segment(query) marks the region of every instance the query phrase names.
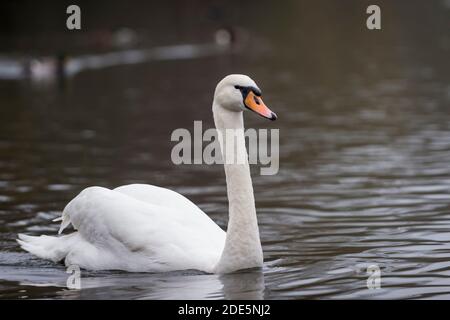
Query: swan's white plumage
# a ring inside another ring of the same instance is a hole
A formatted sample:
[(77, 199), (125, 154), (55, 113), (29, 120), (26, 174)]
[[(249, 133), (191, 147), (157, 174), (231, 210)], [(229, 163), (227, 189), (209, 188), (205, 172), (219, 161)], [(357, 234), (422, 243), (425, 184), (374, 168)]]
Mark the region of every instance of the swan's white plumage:
[(132, 271), (167, 271), (183, 269), (193, 269), (210, 272), (219, 259), (225, 242), (225, 232), (202, 211), (189, 200), (176, 192), (155, 186), (134, 184), (120, 187), (113, 190), (100, 187), (90, 187), (85, 189), (67, 205), (63, 212), (63, 226), (70, 222), (77, 231), (76, 233), (58, 238), (45, 236), (37, 237), (20, 235), (20, 244), (27, 250), (39, 257), (56, 261), (65, 258), (66, 265), (75, 264), (83, 268), (94, 270), (113, 269)]
[[(85, 189), (65, 207), (61, 219), (60, 233), (71, 224), (78, 231), (57, 237), (44, 236), (36, 237), (20, 235), (18, 241), (22, 248), (39, 257), (55, 261), (65, 260), (66, 265), (75, 264), (83, 268), (93, 270), (110, 270), (114, 269), (139, 272), (149, 271), (154, 272), (193, 269), (207, 272), (226, 273), (248, 268), (261, 267), (263, 263), (263, 254), (260, 241), (249, 164), (246, 160), (244, 164), (224, 164), (229, 204), (229, 218), (227, 234), (218, 226), (200, 209), (185, 197), (171, 190), (149, 185), (136, 184), (119, 187), (112, 190), (101, 187), (90, 187)], [(229, 129), (236, 129), (239, 136), (233, 149), (238, 154), (246, 154), (242, 111), (247, 109), (244, 100), (242, 88), (260, 91), (253, 80), (243, 75), (229, 75), (219, 82), (216, 88), (212, 107), (216, 128), (223, 139), (219, 139), (222, 150), (228, 150), (224, 146), (232, 144), (225, 132)], [(262, 104), (267, 110), (259, 114), (274, 120), (274, 114)], [(260, 109), (262, 100), (258, 98), (258, 105), (255, 112)]]

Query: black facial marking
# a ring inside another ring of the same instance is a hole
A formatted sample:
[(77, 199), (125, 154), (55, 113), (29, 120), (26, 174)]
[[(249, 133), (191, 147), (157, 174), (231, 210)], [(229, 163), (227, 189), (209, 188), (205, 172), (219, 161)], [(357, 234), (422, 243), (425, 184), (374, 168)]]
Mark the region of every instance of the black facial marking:
[(257, 88), (253, 87), (250, 87), (254, 94), (259, 97), (260, 96), (262, 95), (261, 91)]
[(244, 87), (244, 86), (235, 85), (235, 88), (241, 91), (244, 100), (245, 100), (247, 96), (250, 91), (254, 93), (256, 97), (257, 96), (261, 96), (262, 95), (261, 91), (257, 88), (252, 86), (248, 86)]

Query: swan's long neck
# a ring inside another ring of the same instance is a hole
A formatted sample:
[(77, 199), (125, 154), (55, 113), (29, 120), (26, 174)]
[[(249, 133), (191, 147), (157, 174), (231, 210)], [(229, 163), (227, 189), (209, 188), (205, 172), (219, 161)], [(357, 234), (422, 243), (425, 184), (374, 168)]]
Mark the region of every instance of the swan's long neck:
[[(237, 270), (262, 266), (263, 262), (263, 255), (261, 246), (257, 221), (253, 189), (244, 137), (243, 112), (229, 111), (214, 102), (213, 107), (214, 119), (217, 130), (222, 139), (219, 139), (223, 156), (230, 143), (234, 143), (234, 153), (244, 155), (244, 161), (227, 164), (224, 158), (224, 167), (225, 171), (229, 206), (229, 218), (225, 246), (220, 259), (215, 268), (217, 273), (222, 273), (231, 272)], [(226, 132), (228, 129), (234, 129), (234, 137)]]

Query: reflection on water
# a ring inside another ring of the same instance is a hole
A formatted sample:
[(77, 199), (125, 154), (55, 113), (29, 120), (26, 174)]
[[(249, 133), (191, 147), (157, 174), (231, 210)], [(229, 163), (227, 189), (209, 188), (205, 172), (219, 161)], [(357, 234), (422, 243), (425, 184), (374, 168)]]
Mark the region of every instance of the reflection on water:
[[(153, 62), (115, 67), (81, 73), (68, 81), (64, 89), (33, 87), (24, 82), (2, 81), (0, 88), (0, 298), (83, 298), (177, 299), (386, 298), (450, 298), (450, 120), (448, 108), (450, 104), (449, 54), (448, 9), (439, 3), (430, 8), (436, 19), (427, 16), (429, 28), (422, 28), (414, 24), (419, 13), (425, 12), (419, 2), (407, 7), (385, 4), (397, 21), (387, 18), (384, 32), (370, 35), (360, 28), (359, 7), (342, 4), (344, 11), (330, 10), (325, 4), (309, 5), (299, 1), (275, 10), (268, 3), (253, 7), (256, 16), (272, 12), (276, 27), (267, 30), (256, 21), (246, 26), (251, 37), (247, 47), (239, 53), (179, 61)], [(194, 120), (204, 120), (204, 128), (213, 125), (210, 105), (215, 84), (223, 75), (237, 71), (250, 74), (262, 87), (266, 102), (280, 116), (277, 122), (265, 122), (250, 114), (246, 115), (246, 127), (280, 128), (280, 172), (274, 176), (259, 176), (255, 167), (253, 178), (265, 263), (263, 270), (250, 270), (223, 276), (183, 272), (160, 274), (133, 274), (118, 272), (82, 272), (82, 291), (65, 289), (66, 274), (63, 266), (39, 260), (20, 250), (14, 240), (17, 233), (55, 234), (59, 226), (50, 221), (59, 215), (65, 204), (83, 188), (90, 185), (112, 187), (129, 183), (149, 183), (174, 189), (192, 199), (222, 227), (226, 227), (227, 202), (223, 170), (220, 166), (176, 166), (170, 163), (170, 133), (177, 128), (192, 128)], [(367, 289), (367, 267), (374, 264), (381, 268), (381, 290)], [(255, 38), (268, 47), (266, 51), (255, 53)]]
[(63, 267), (58, 268), (42, 267), (28, 267), (19, 269), (1, 268), (2, 277), (9, 279), (1, 284), (3, 286), (20, 287), (19, 291), (5, 290), (2, 294), (2, 298), (40, 298), (45, 297), (72, 299), (205, 299), (215, 299), (219, 298), (234, 299), (264, 299), (264, 274), (259, 270), (252, 270), (244, 271), (231, 275), (214, 275), (191, 272), (172, 272), (163, 274), (130, 273), (108, 272), (84, 272), (81, 282), (82, 290), (69, 290), (66, 286), (68, 275)]

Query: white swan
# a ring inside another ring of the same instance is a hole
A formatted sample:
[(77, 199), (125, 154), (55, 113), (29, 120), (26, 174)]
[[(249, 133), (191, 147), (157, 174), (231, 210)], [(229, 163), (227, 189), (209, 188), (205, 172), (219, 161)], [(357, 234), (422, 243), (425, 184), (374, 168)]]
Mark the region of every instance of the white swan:
[[(159, 272), (179, 270), (194, 269), (210, 273), (226, 273), (238, 270), (263, 266), (263, 255), (260, 241), (249, 165), (246, 157), (244, 164), (238, 163), (224, 164), (229, 205), (229, 218), (227, 234), (201, 210), (188, 199), (174, 191), (150, 185), (136, 184), (122, 186), (112, 190), (101, 187), (89, 187), (85, 189), (66, 206), (62, 214), (59, 234), (71, 223), (76, 231), (70, 234), (56, 237), (43, 235), (38, 237), (19, 234), (18, 241), (22, 248), (41, 258), (51, 260), (55, 262), (65, 260), (66, 265), (77, 265), (82, 268), (93, 270), (122, 270), (134, 272)], [(244, 75), (229, 75), (219, 82), (215, 91), (212, 109), (221, 147), (226, 150), (227, 140), (226, 129), (238, 129), (235, 133), (243, 135), (243, 111), (249, 109), (271, 120), (276, 120), (276, 115), (266, 107), (261, 98), (261, 92), (253, 80)], [(234, 141), (234, 152), (246, 152), (245, 140), (241, 137)]]

